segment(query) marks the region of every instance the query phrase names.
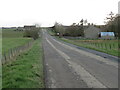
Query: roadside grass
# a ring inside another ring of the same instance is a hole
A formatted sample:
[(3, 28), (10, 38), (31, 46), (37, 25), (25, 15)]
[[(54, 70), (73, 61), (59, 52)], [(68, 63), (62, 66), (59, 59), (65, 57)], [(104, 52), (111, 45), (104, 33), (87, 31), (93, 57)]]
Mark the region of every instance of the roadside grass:
[(3, 87), (4, 88), (43, 88), (45, 87), (44, 84), (43, 66), (42, 55), (43, 55), (42, 48), (41, 39), (39, 39), (35, 41), (33, 47), (28, 51), (27, 51), (16, 58), (17, 59), (13, 61), (8, 63), (8, 64), (3, 65), (2, 70), (3, 74), (2, 72), (3, 79), (2, 81)]
[(66, 42), (73, 44), (78, 46), (87, 48), (95, 50), (106, 53), (111, 55), (118, 56), (119, 56), (120, 52), (118, 49), (118, 40), (73, 40), (62, 38), (57, 38), (59, 39)]
[[(120, 50), (118, 50), (119, 46), (118, 48), (118, 43), (120, 46), (120, 42), (117, 41), (119, 40), (104, 40), (96, 39), (92, 40), (88, 39), (72, 39), (60, 38), (57, 36), (54, 36), (58, 39), (59, 39), (68, 43), (70, 43), (78, 46), (87, 48), (102, 52), (112, 55), (116, 56), (120, 56)], [(55, 35), (54, 32), (51, 31), (51, 30), (47, 31), (49, 32), (49, 34), (53, 36), (53, 33)]]

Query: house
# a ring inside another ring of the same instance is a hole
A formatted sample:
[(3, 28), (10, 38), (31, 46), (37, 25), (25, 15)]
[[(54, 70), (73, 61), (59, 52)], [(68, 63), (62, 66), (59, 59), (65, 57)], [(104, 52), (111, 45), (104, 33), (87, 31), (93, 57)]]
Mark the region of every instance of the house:
[(24, 31), (24, 28), (23, 27), (19, 27), (14, 31)]
[(114, 32), (100, 32), (100, 38), (103, 39), (115, 39), (115, 35)]
[(99, 38), (99, 33), (101, 30), (101, 29), (96, 27), (92, 25), (89, 26), (84, 29), (84, 37), (87, 38), (91, 39), (95, 39)]
[(25, 25), (24, 28), (26, 30), (36, 29), (36, 26), (34, 25)]

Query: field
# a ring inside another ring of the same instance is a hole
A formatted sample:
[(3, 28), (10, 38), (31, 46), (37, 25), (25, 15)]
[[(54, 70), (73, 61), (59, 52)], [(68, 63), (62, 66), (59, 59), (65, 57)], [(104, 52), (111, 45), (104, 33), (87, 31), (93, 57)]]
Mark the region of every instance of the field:
[(3, 29), (5, 30), (2, 30), (2, 53), (6, 53), (11, 49), (16, 47), (21, 46), (30, 41), (32, 39), (30, 38), (23, 38), (23, 34), (25, 33), (19, 31), (15, 31), (10, 29), (11, 30), (7, 29)]
[(7, 53), (11, 48), (15, 48), (16, 47), (21, 46), (30, 41), (32, 39), (28, 38), (3, 38), (2, 41), (2, 53)]
[(39, 39), (37, 40), (36, 40), (32, 48), (28, 51), (24, 53), (19, 56), (18, 56), (16, 60), (9, 63), (3, 66), (3, 79), (2, 84), (3, 82), (3, 88), (44, 88), (44, 83), (43, 68), (42, 53), (43, 55), (42, 51), (41, 40)]

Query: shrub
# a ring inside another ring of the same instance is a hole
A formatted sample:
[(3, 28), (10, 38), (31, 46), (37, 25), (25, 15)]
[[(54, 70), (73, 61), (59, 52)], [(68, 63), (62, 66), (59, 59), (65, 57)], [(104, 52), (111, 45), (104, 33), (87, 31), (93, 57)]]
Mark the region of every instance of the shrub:
[(35, 28), (33, 29), (25, 29), (24, 36), (25, 37), (32, 37), (35, 41), (38, 37), (39, 39), (39, 28)]
[(55, 23), (54, 28), (55, 32), (60, 34), (59, 35), (61, 38), (65, 33), (65, 29), (63, 25), (61, 24)]

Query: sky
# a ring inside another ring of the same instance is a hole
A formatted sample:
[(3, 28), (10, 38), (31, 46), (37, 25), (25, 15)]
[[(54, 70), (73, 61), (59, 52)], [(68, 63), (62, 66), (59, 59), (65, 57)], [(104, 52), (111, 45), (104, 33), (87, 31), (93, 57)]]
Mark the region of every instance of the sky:
[(83, 17), (83, 19), (87, 19), (88, 23), (93, 23), (99, 25), (104, 24), (104, 20), (108, 15), (111, 11), (116, 14), (118, 13), (118, 4), (119, 0), (0, 0), (0, 27), (11, 27), (16, 26), (16, 27), (20, 26), (38, 24), (42, 26), (42, 27), (46, 27), (53, 26), (55, 22), (62, 23), (60, 24), (66, 25), (70, 25), (73, 23), (78, 23)]

